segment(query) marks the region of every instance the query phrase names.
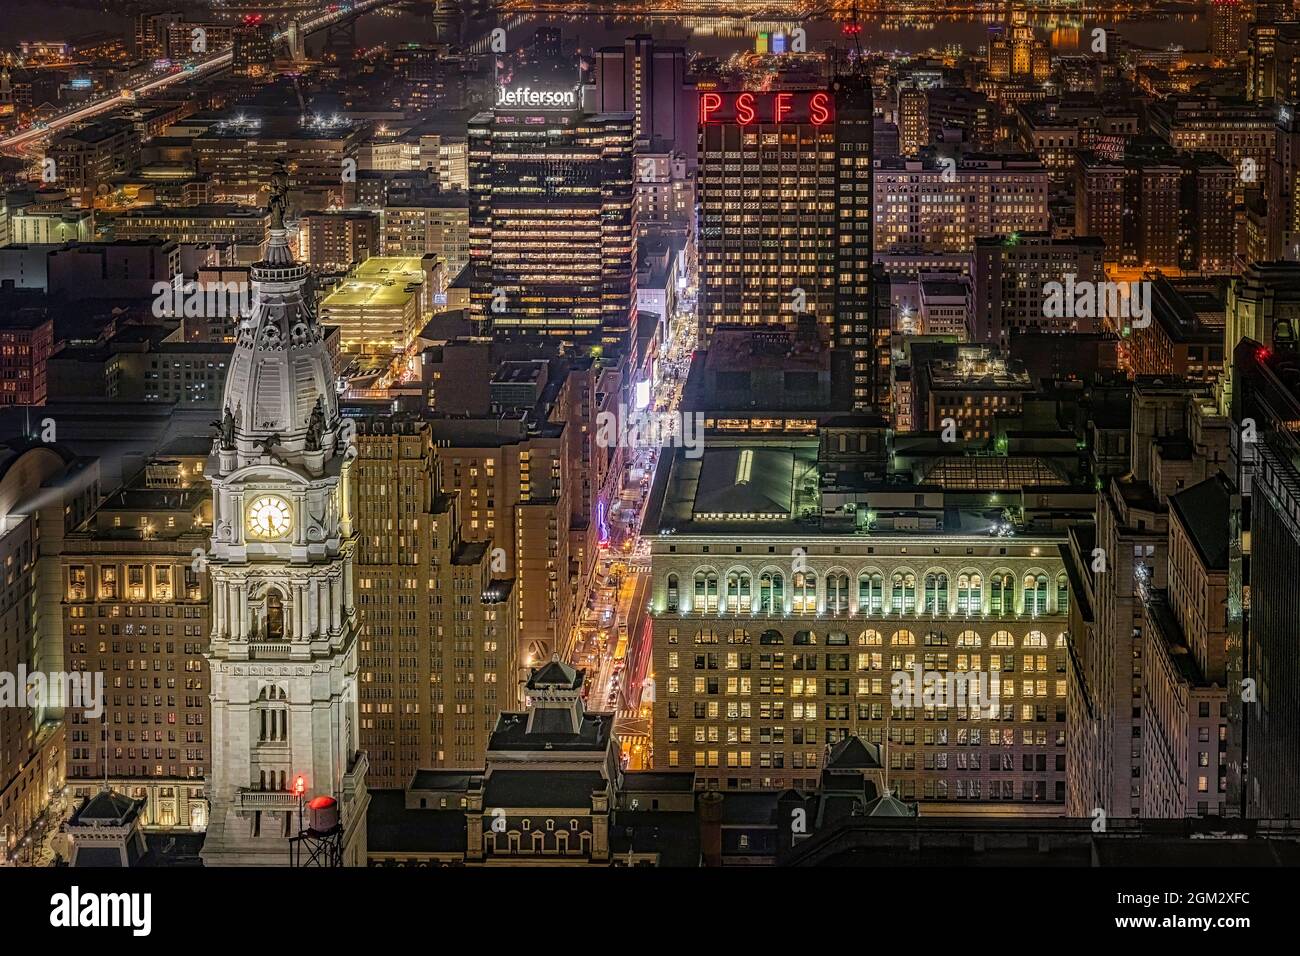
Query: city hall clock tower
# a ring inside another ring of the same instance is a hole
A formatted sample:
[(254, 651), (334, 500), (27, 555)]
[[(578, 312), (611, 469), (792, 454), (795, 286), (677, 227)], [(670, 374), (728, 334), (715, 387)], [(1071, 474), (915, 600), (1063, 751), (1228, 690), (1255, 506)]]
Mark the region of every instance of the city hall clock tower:
[(299, 800), (326, 794), (335, 798), (341, 812), (344, 865), (365, 865), (366, 757), (359, 749), (356, 619), (353, 594), (353, 510), (347, 478), (351, 433), (340, 418), (326, 345), (306, 290), (307, 269), (293, 259), (286, 240), (283, 178), (277, 175), (271, 201), (272, 223), (266, 256), (250, 269), (255, 295), (252, 315), (240, 323), (223, 396), (222, 416), (206, 470), (213, 492), (212, 538), (207, 560), (212, 580), (212, 628), (207, 656), (211, 677), (209, 823), (202, 856), (206, 865), (287, 865), (290, 839), (299, 832)]

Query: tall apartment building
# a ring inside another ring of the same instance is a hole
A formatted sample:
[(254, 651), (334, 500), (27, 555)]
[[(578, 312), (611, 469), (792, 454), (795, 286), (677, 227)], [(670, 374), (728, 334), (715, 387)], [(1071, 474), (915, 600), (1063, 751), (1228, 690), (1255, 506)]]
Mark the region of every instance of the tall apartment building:
[(380, 237), (380, 215), (374, 212), (348, 210), (344, 211), (309, 211), (300, 216), (301, 253), (305, 262), (314, 270), (320, 272), (345, 272), (372, 256), (381, 254), (383, 248)]
[(1228, 787), (1227, 669), (1228, 649), (1227, 604), (1228, 547), (1231, 487), (1225, 474), (1219, 473), (1170, 497), (1167, 586), (1164, 591), (1139, 581), (1139, 595), (1143, 604), (1143, 704), (1146, 718), (1142, 743), (1142, 818), (1174, 818), (1224, 814)]
[(1226, 414), (1232, 403), (1235, 392), (1236, 363), (1233, 351), (1244, 338), (1271, 347), (1276, 343), (1288, 343), (1294, 336), (1293, 330), (1300, 327), (1300, 264), (1293, 262), (1257, 262), (1249, 265), (1228, 283), (1225, 309), (1224, 362), (1219, 381), (1220, 408)]
[[(656, 769), (695, 768), (697, 788), (735, 790), (815, 787), (826, 748), (852, 734), (884, 747), (891, 787), (902, 800), (1014, 805), (1039, 804), (1058, 812), (1065, 795), (1066, 616), (1069, 593), (1058, 547), (1063, 533), (1020, 528), (1013, 536), (988, 535), (999, 509), (956, 507), (939, 488), (837, 486), (816, 439), (713, 439), (697, 461), (677, 453), (651, 496), (646, 519), (651, 538), (651, 626), (653, 630), (653, 758)], [(914, 698), (905, 692), (907, 679), (926, 675), (941, 682), (959, 673), (987, 683), (988, 697), (974, 707), (968, 697)]]
[(1012, 11), (1011, 20), (993, 33), (988, 44), (988, 72), (995, 81), (1017, 80), (1030, 80), (1040, 83), (1049, 79), (1051, 66), (1051, 54), (1046, 41), (1038, 37), (1033, 26), (1029, 23), (1027, 11), (1021, 9)]
[(688, 167), (685, 155), (677, 152), (660, 153), (640, 152), (636, 158), (635, 204), (638, 238), (674, 236), (694, 243), (695, 235), (696, 173)]
[(1280, 109), (1278, 115), (1274, 150), (1268, 177), (1264, 255), (1271, 260), (1285, 259), (1300, 260), (1300, 125), (1291, 109)]
[(989, 138), (995, 111), (988, 97), (982, 93), (958, 87), (929, 87), (924, 89), (906, 88), (900, 90), (898, 96), (900, 150), (903, 156), (912, 156), (928, 145), (934, 144), (945, 130), (951, 135), (960, 135), (968, 145), (977, 146)]
[(882, 160), (876, 166), (874, 184), (875, 220), (875, 251), (879, 254), (918, 253), (971, 253), (979, 236), (1009, 236), (1019, 233), (1046, 233), (1048, 229), (1048, 172), (1041, 162), (1035, 157), (997, 157), (968, 154), (958, 159), (943, 160), (932, 155), (912, 159)]
[(635, 312), (635, 225), (633, 183), (633, 114), (588, 114), (580, 110), (577, 89), (541, 92), (528, 87), (501, 89), (497, 109), (477, 114), (470, 122), (470, 253), (471, 311), (477, 321), (489, 324), (494, 337), (553, 340), (614, 341), (627, 336)]
[(442, 192), (466, 192), (469, 188), (469, 143), (464, 124), (456, 120), (463, 112), (447, 117), (449, 129), (421, 129), (418, 139), (418, 158), (419, 168), (426, 170)]
[(275, 29), (273, 24), (266, 22), (260, 14), (248, 14), (234, 29), (232, 35), (232, 73), (236, 76), (247, 78), (259, 78), (271, 76), (274, 64)]
[(1044, 304), (1048, 283), (1064, 283), (1071, 274), (1079, 282), (1101, 282), (1104, 278), (1104, 247), (1100, 238), (1083, 236), (1075, 239), (1058, 239), (1044, 233), (1023, 233), (1013, 237), (978, 237), (975, 242), (972, 275), (975, 299), (973, 330), (974, 340), (1007, 345), (1012, 334), (1023, 331), (1048, 331), (1060, 333), (1095, 330), (1095, 319), (1064, 316), (1050, 316), (1045, 313)]
[(842, 76), (825, 88), (758, 92), (704, 92), (700, 94), (700, 159), (699, 320), (701, 344), (707, 347), (714, 329), (721, 325), (794, 325), (810, 315), (829, 335), (834, 346), (852, 353), (854, 403), (860, 408), (888, 405), (887, 329), (880, 329), (872, 305), (872, 230), (871, 201), (873, 125), (870, 82), (862, 76)]
[[(1243, 160), (1253, 160), (1259, 188), (1266, 188), (1269, 163), (1273, 155), (1277, 114), (1275, 108), (1206, 96), (1175, 96), (1150, 106), (1149, 115), (1150, 131), (1178, 150), (1214, 152), (1238, 170), (1253, 168), (1243, 165)], [(1238, 188), (1249, 185), (1243, 181)]]
[(1236, 266), (1234, 212), (1238, 170), (1216, 155), (1206, 152), (1175, 154), (1162, 151), (1157, 156), (1128, 156), (1119, 162), (1088, 154), (1080, 157), (1076, 182), (1075, 234), (1102, 238), (1107, 261), (1124, 265), (1216, 274), (1231, 272)]
[[(1163, 724), (1151, 724), (1144, 689), (1146, 677), (1167, 687), (1171, 676), (1150, 670), (1161, 662), (1146, 659), (1147, 642), (1164, 653), (1174, 632), (1167, 628), (1157, 638), (1148, 636), (1147, 601), (1153, 590), (1169, 589), (1169, 497), (1215, 475), (1227, 462), (1227, 425), (1203, 384), (1144, 378), (1133, 385), (1130, 472), (1112, 479), (1098, 492), (1096, 526), (1074, 528), (1066, 552), (1073, 595), (1070, 625), (1067, 815), (1085, 817), (1100, 809), (1109, 817), (1141, 817), (1147, 800), (1168, 808), (1167, 788), (1149, 796), (1143, 773), (1147, 733), (1171, 731), (1170, 697), (1162, 690)], [(1156, 609), (1156, 622), (1166, 620)]]
[(131, 122), (125, 119), (107, 119), (80, 128), (60, 136), (52, 143), (45, 157), (54, 161), (54, 181), (61, 188), (78, 191), (83, 195), (83, 205), (90, 205), (86, 198), (117, 175), (129, 173), (139, 163), (141, 147), (140, 136)]
[(291, 201), (295, 209), (323, 208), (345, 204), (354, 199), (358, 153), (369, 131), (367, 124), (335, 118), (313, 117), (301, 118), (296, 110), (291, 116), (269, 114), (262, 117), (233, 116), (194, 136), (192, 145), (196, 172), (216, 187), (243, 187), (254, 190), (263, 190), (282, 161), (288, 171)]
[[(468, 141), (466, 127), (469, 116), (465, 110), (439, 114), (396, 137), (375, 136), (363, 144), (358, 153), (358, 168), (362, 171), (387, 172), (423, 172), (426, 176), (419, 186), (432, 186), (442, 192), (464, 192), (468, 190)], [(365, 190), (359, 190), (359, 198)]]
[[(1074, 181), (1077, 170), (1079, 151), (1095, 148), (1099, 150), (1104, 143), (1113, 151), (1120, 149), (1127, 140), (1139, 131), (1138, 112), (1122, 104), (1096, 96), (1053, 99), (1022, 104), (1016, 111), (1019, 144), (1025, 150), (1039, 156), (1047, 167), (1052, 185), (1065, 186)], [(1097, 61), (1084, 57), (1085, 61), (1096, 68)]]
[(76, 706), (67, 712), (67, 778), (75, 796), (93, 796), (104, 780), (127, 796), (148, 798), (143, 825), (162, 829), (201, 830), (208, 823), (205, 779), (212, 769), (209, 668), (204, 656), (209, 641), (211, 593), (202, 562), (196, 562), (212, 532), (211, 509), (200, 455), (179, 455), (156, 459), (96, 507), (86, 521), (65, 535), (62, 556), (65, 657), (69, 670), (104, 674), (105, 697), (101, 715)]
[(913, 427), (919, 430), (940, 431), (952, 426), (960, 440), (967, 441), (985, 440), (997, 437), (995, 420), (1000, 417), (1016, 418), (1022, 413), (1025, 396), (1033, 394), (1037, 386), (1022, 366), (1008, 359), (1006, 355), (987, 346), (966, 345), (929, 349), (927, 359), (915, 352), (912, 372), (913, 408)]
[(1234, 63), (1242, 53), (1245, 45), (1249, 13), (1247, 0), (1209, 0), (1208, 11), (1210, 27), (1209, 50), (1215, 58), (1229, 64)]
[[(464, 338), (449, 340), (421, 354), (422, 372), (427, 388), (425, 408), (445, 421), (435, 422), (436, 437), (450, 442), (450, 448), (482, 445), (486, 422), (521, 418), (521, 407), (530, 422), (546, 423), (539, 435), (563, 428), (568, 467), (561, 473), (568, 507), (568, 519), (557, 515), (555, 533), (567, 532), (570, 579), (581, 584), (594, 572), (599, 541), (601, 499), (607, 509), (615, 498), (627, 449), (595, 442), (600, 412), (618, 413), (619, 402), (626, 402), (624, 361), (611, 352), (600, 357), (576, 356), (550, 361), (502, 361), (502, 346), (485, 338)], [(494, 509), (470, 516), (466, 536), (479, 540), (488, 520), (496, 521), (503, 503), (518, 501), (519, 495), (494, 463), (469, 477), (483, 480), (477, 491), (470, 487), (462, 497), (460, 514), (463, 520), (470, 502), (479, 502), (473, 509)], [(520, 584), (533, 600), (541, 601), (547, 594), (552, 572), (561, 579), (559, 563), (544, 562), (528, 566), (540, 576)], [(517, 441), (534, 426), (511, 423), (502, 441)], [(569, 619), (578, 589), (572, 589), (559, 605), (559, 617)], [(560, 651), (567, 649), (568, 630), (557, 624)], [(539, 603), (529, 616), (539, 620), (548, 607)], [(515, 545), (502, 533), (500, 544), (512, 555)], [(474, 420), (474, 424), (457, 426), (452, 419)], [(559, 553), (558, 537), (552, 547)], [(543, 659), (539, 650), (533, 659)]]
[[(27, 439), (13, 439), (0, 446), (0, 564), (4, 569), (5, 590), (0, 594), (0, 671), (9, 676), (22, 696), (32, 684), (19, 675), (42, 673), (48, 681), (65, 672), (59, 555), (66, 527), (80, 522), (98, 497), (98, 469), (94, 462), (76, 458), (60, 445)], [(0, 709), (0, 856), (11, 861), (21, 852), (23, 841), (65, 779), (66, 701), (50, 698), (30, 700), (24, 696)]]
[(1217, 381), (1223, 370), (1224, 324), (1227, 282), (1219, 279), (1170, 279), (1159, 273), (1151, 282), (1151, 322), (1142, 326), (1131, 326), (1119, 345), (1122, 363), (1133, 375), (1175, 376), (1185, 380), (1212, 383)]
[(931, 143), (927, 90), (915, 88), (905, 88), (898, 91), (898, 120), (899, 152), (905, 156), (910, 156)]
[(358, 418), (357, 457), (353, 471), (356, 493), (360, 738), (370, 760), (370, 778), (377, 787), (401, 787), (421, 768), (473, 765), (482, 760), (498, 714), (519, 707), (524, 668), (519, 656), (514, 584), (495, 569), (492, 539), (464, 543), (459, 522), (460, 492), (443, 493), (439, 474), (440, 462), (427, 425), (416, 417), (394, 418), (385, 409), (382, 415)]
[(693, 84), (689, 83), (687, 50), (680, 46), (666, 46), (647, 35), (640, 34), (626, 39), (623, 45), (598, 49), (595, 54), (595, 82), (586, 106), (594, 113), (634, 113), (634, 133), (639, 152), (681, 152), (691, 170), (695, 168), (697, 144), (697, 100)]
[(446, 44), (423, 45), (403, 44), (392, 50), (389, 61), (394, 71), (404, 83), (402, 91), (404, 101), (421, 110), (457, 110), (465, 107), (473, 66), (467, 57), (451, 53)]
[(54, 323), (44, 308), (32, 304), (24, 309), (11, 302), (0, 292), (0, 309), (12, 309), (6, 317), (0, 320), (0, 405), (44, 405), (47, 395), (47, 363), (54, 346)]
[(136, 13), (136, 54), (142, 58), (167, 56), (167, 36), (171, 25), (180, 23), (185, 15), (177, 10), (163, 13)]
[(1295, 464), (1298, 446), (1291, 425), (1300, 415), (1295, 353), (1290, 349), (1290, 319), (1280, 311), (1262, 316), (1261, 335), (1238, 340), (1233, 353), (1230, 398), (1234, 491), (1229, 564), (1228, 616), (1232, 641), (1228, 666), (1229, 744), (1229, 814), (1257, 818), (1294, 818), (1300, 809), (1300, 799), (1294, 783), (1300, 770), (1292, 727), (1300, 715), (1300, 706), (1290, 689), (1300, 677), (1300, 660), (1295, 641), (1294, 595), (1296, 576), (1300, 571), (1300, 527), (1296, 520), (1300, 482)]
[(565, 425), (530, 420), (531, 416), (510, 414), (501, 418), (431, 419), (432, 435), (439, 445), (442, 491), (446, 494), (460, 493), (459, 534), (461, 540), (504, 550), (503, 575), (513, 579), (519, 652), (525, 666), (535, 666), (557, 652), (566, 651), (577, 614), (577, 571), (571, 549), (572, 499), (575, 477), (570, 472), (572, 430)]
[(453, 278), (468, 264), (470, 252), (469, 204), (467, 193), (421, 192), (400, 192), (391, 194), (383, 213), (382, 245), (385, 256), (400, 256), (434, 254), (446, 260), (448, 275)]

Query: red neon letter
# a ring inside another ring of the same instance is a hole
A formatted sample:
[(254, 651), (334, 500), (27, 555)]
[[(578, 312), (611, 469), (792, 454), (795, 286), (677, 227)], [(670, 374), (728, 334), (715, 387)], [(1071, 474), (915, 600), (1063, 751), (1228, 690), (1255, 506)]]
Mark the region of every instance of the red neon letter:
[(786, 92), (776, 93), (775, 102), (775, 114), (774, 118), (776, 122), (781, 122), (791, 109), (790, 102), (792, 94)]
[(828, 121), (830, 117), (829, 102), (829, 95), (823, 92), (818, 92), (813, 95), (810, 100), (810, 117), (813, 124), (817, 125), (821, 125)]
[(748, 124), (754, 121), (755, 117), (755, 112), (753, 106), (753, 93), (746, 92), (739, 95), (736, 100), (736, 116), (739, 123), (744, 124)]
[(707, 123), (710, 119), (710, 114), (717, 111), (722, 105), (722, 98), (717, 92), (706, 92), (701, 94), (700, 104), (701, 118), (701, 123)]

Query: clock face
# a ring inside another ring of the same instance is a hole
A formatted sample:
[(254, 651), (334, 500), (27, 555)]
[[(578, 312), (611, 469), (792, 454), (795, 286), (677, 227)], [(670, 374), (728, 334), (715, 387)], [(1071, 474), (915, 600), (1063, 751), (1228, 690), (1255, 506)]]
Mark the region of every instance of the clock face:
[(292, 527), (292, 518), (290, 505), (285, 499), (271, 495), (262, 495), (253, 499), (246, 512), (246, 526), (249, 537), (264, 539), (280, 538), (286, 535)]

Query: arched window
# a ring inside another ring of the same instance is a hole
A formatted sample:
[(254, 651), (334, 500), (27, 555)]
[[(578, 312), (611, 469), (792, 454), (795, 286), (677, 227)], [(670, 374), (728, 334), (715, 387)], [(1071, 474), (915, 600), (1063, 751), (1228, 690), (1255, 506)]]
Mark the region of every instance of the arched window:
[(878, 615), (882, 612), (884, 599), (883, 590), (883, 576), (878, 572), (870, 572), (864, 571), (859, 574), (858, 581), (858, 607), (859, 613), (871, 615)]
[(963, 573), (958, 576), (957, 583), (957, 610), (959, 614), (968, 615), (980, 614), (983, 608), (982, 597), (982, 579), (979, 573)]
[(903, 628), (903, 630), (895, 631), (891, 638), (891, 646), (915, 646), (916, 642), (915, 634)]
[(1056, 610), (1058, 614), (1066, 614), (1069, 610), (1069, 589), (1067, 576), (1062, 572), (1057, 576), (1056, 585)]
[(728, 573), (727, 578), (726, 603), (726, 614), (749, 613), (751, 609), (752, 591), (752, 583), (750, 573), (744, 570), (733, 570)]
[(931, 572), (925, 576), (925, 584), (923, 612), (931, 614), (942, 614), (948, 611), (948, 576), (942, 572)]
[(982, 640), (979, 634), (973, 630), (967, 630), (962, 632), (958, 635), (957, 644), (957, 648), (979, 648), (982, 644)]
[(679, 606), (679, 581), (677, 573), (670, 573), (667, 577), (667, 590), (666, 609), (668, 613), (677, 613)]
[(831, 573), (828, 577), (826, 582), (827, 596), (827, 611), (832, 614), (847, 614), (849, 607), (849, 579), (847, 573)]
[(784, 584), (783, 575), (779, 572), (764, 571), (760, 577), (760, 611), (765, 614), (779, 614), (784, 612)]
[(694, 608), (697, 612), (706, 613), (716, 613), (718, 609), (718, 578), (716, 572), (700, 570), (696, 572), (694, 580)]
[(902, 613), (913, 612), (916, 608), (916, 579), (914, 574), (897, 572), (891, 578), (891, 607), (895, 612)]
[(817, 578), (815, 572), (806, 571), (795, 573), (792, 580), (793, 588), (793, 613), (815, 613), (817, 609)]
[(999, 648), (1015, 648), (1015, 643), (1014, 637), (1011, 632), (1004, 630), (999, 630), (994, 633), (990, 640), (990, 647)]
[(266, 635), (268, 640), (283, 640), (285, 636), (285, 619), (283, 601), (278, 590), (272, 588), (267, 592), (266, 619)]
[(990, 581), (990, 613), (997, 615), (1007, 615), (1015, 613), (1015, 589), (1014, 580), (1011, 574), (1007, 572), (995, 572)]
[(1048, 582), (1045, 574), (1026, 574), (1024, 581), (1024, 611), (1030, 615), (1047, 614), (1047, 596)]
[(878, 631), (874, 630), (864, 630), (859, 636), (858, 642), (859, 646), (877, 647), (882, 646), (883, 640), (882, 634)]
[(1034, 630), (1028, 633), (1023, 642), (1023, 648), (1029, 648), (1044, 649), (1048, 647), (1047, 637), (1043, 632)]

